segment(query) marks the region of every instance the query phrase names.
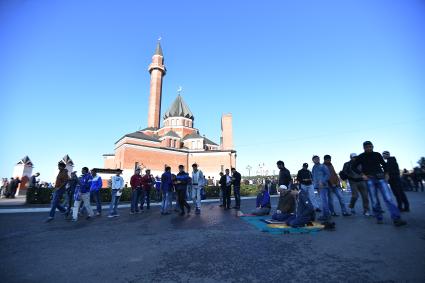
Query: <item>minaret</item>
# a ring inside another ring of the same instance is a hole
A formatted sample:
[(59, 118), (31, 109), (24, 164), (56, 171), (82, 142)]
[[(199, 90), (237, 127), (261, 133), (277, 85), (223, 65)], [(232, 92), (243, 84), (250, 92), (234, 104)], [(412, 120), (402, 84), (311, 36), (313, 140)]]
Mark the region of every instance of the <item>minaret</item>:
[(149, 66), (149, 71), (151, 75), (150, 90), (149, 104), (148, 113), (148, 127), (150, 127), (158, 129), (160, 126), (161, 102), (162, 90), (162, 79), (166, 72), (166, 67), (165, 69), (162, 50), (159, 39), (157, 45), (154, 56), (152, 58), (152, 62)]

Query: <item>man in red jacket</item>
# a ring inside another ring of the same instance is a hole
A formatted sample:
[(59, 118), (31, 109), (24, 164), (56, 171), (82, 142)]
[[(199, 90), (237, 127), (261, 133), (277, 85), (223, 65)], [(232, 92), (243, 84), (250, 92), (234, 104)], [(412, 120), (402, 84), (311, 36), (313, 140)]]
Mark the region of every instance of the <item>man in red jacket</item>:
[(142, 188), (142, 177), (140, 174), (141, 171), (140, 168), (137, 168), (134, 175), (132, 176), (130, 180), (130, 184), (132, 189), (131, 202), (131, 209), (130, 214), (139, 213), (138, 205), (138, 201), (140, 197)]
[(143, 207), (146, 199), (147, 208), (149, 211), (150, 207), (150, 193), (152, 186), (155, 182), (151, 173), (150, 169), (146, 169), (145, 173), (147, 173), (142, 177), (141, 182), (142, 180), (141, 200), (140, 208), (143, 213), (144, 209)]

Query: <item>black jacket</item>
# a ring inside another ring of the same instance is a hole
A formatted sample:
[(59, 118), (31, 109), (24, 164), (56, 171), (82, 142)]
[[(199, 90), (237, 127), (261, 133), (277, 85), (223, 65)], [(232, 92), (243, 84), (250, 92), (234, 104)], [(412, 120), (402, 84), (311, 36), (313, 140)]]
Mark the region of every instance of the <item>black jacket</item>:
[(278, 184), (279, 186), (284, 185), (288, 187), (289, 189), (289, 185), (292, 180), (292, 178), (289, 170), (285, 168), (281, 168), (279, 172), (279, 179)]
[[(352, 170), (360, 175), (362, 173), (368, 176), (373, 177), (380, 178), (384, 178), (384, 172), (387, 173), (387, 165), (384, 160), (381, 154), (377, 152), (372, 152), (368, 153), (364, 152), (358, 156), (352, 165)], [(361, 165), (361, 168), (358, 166)]]
[(398, 164), (395, 157), (388, 157), (387, 160), (387, 170), (389, 174), (390, 177), (400, 177), (400, 172)]
[(349, 181), (358, 182), (363, 181), (363, 179), (361, 175), (357, 173), (352, 170), (352, 164), (353, 162), (351, 160), (345, 163), (344, 162), (343, 170), (342, 170), (347, 176)]
[[(299, 170), (297, 175), (297, 179), (300, 184), (307, 185), (311, 185), (312, 183), (312, 176), (311, 172), (307, 169), (306, 169), (302, 168), (304, 169)], [(310, 179), (310, 181), (302, 181), (305, 179)]]
[(241, 179), (241, 174), (239, 172), (235, 171), (232, 175), (232, 183), (234, 187), (240, 187)]

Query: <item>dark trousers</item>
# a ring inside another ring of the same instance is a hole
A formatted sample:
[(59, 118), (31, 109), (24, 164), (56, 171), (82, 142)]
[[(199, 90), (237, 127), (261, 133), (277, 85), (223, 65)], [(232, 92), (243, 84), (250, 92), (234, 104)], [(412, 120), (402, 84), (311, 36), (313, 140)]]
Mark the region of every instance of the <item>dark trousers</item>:
[(150, 189), (147, 190), (143, 189), (141, 191), (141, 200), (140, 209), (143, 210), (144, 202), (145, 204), (145, 198), (146, 200), (147, 209), (150, 209)]
[(235, 202), (235, 206), (238, 208), (240, 208), (240, 187), (238, 186), (234, 186), (234, 192)]
[[(414, 178), (413, 180), (414, 184), (414, 187), (417, 192), (419, 191), (419, 187), (423, 193), (424, 189), (424, 186), (422, 182), (422, 179), (418, 178)], [(16, 190), (15, 191), (16, 193)]]
[(369, 206), (368, 191), (366, 183), (363, 181), (349, 181), (350, 187), (351, 187), (352, 195), (350, 201), (349, 208), (354, 209), (359, 194), (361, 195), (363, 207), (363, 211), (364, 213), (369, 211)]
[(91, 191), (90, 193), (93, 200), (96, 204), (96, 208), (98, 213), (101, 213), (102, 207), (101, 201), (100, 190), (96, 190), (98, 191)]
[(184, 209), (186, 206), (186, 208), (189, 212), (190, 208), (190, 207), (186, 200), (186, 190), (184, 189), (179, 189), (181, 190), (177, 190), (177, 197), (180, 208), (182, 213), (186, 212), (185, 211)]
[(405, 193), (402, 187), (401, 177), (397, 176), (391, 176), (389, 179), (389, 184), (394, 195), (396, 199), (398, 207), (400, 210), (405, 209), (409, 209), (409, 203)]
[(231, 187), (229, 186), (225, 186), (227, 187), (222, 187), (223, 195), (223, 207), (228, 208), (230, 208), (231, 202)]

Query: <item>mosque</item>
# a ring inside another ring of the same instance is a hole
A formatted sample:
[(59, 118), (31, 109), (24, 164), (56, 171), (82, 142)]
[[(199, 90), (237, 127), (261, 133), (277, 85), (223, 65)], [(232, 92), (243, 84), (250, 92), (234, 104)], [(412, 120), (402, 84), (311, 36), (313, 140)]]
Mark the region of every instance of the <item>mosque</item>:
[(178, 171), (178, 165), (182, 164), (186, 167), (186, 171), (190, 171), (192, 163), (197, 163), (206, 177), (210, 176), (217, 180), (220, 172), (224, 172), (225, 168), (236, 167), (236, 151), (233, 144), (232, 114), (223, 114), (221, 118), (221, 136), (219, 144), (202, 135), (198, 129), (193, 126), (195, 117), (179, 92), (175, 100), (164, 114), (162, 126), (160, 125), (161, 115), (162, 86), (164, 77), (167, 71), (164, 62), (163, 52), (159, 40), (151, 63), (148, 68), (150, 75), (150, 92), (148, 108), (148, 123), (146, 128), (132, 133), (127, 134), (117, 140), (112, 154), (104, 154), (104, 169), (122, 169), (124, 180), (128, 183), (136, 168), (145, 169), (149, 168), (154, 176), (162, 174), (165, 165), (171, 166), (173, 174)]

